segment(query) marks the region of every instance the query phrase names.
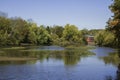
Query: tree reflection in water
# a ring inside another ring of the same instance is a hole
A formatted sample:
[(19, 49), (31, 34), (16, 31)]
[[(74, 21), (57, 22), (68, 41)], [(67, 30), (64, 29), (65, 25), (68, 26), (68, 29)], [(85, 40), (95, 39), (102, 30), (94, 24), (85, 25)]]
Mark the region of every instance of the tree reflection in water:
[(0, 65), (4, 65), (15, 64), (19, 65), (24, 64), (35, 64), (36, 62), (36, 60), (29, 60), (31, 61), (26, 60), (22, 60), (20, 61), (0, 61)]
[(14, 63), (12, 64), (18, 64), (16, 63), (21, 64), (33, 64), (37, 62), (35, 61), (39, 60), (41, 63), (45, 60), (49, 61), (50, 57), (52, 59), (61, 60), (63, 61), (65, 65), (72, 66), (76, 65), (81, 59), (81, 58), (86, 57), (90, 55), (94, 55), (89, 51), (84, 49), (79, 49), (79, 48), (77, 49), (70, 49), (58, 51), (56, 50), (57, 51), (43, 50), (3, 50), (4, 53), (0, 53), (1, 58), (2, 57), (15, 58), (22, 58), (20, 59), (25, 58), (35, 58), (38, 60), (32, 60), (30, 61), (26, 60), (22, 61), (24, 60), (20, 61), (1, 61), (0, 64), (10, 64)]
[[(116, 51), (118, 52), (113, 53), (109, 53), (109, 55), (108, 56), (100, 57), (101, 61), (102, 59), (106, 65), (109, 64), (111, 64), (117, 67), (116, 76), (115, 80), (120, 80), (120, 50)], [(112, 76), (106, 76), (106, 80), (113, 80)]]
[[(116, 78), (117, 76), (116, 80), (120, 80), (120, 62), (118, 65), (118, 69), (116, 73), (117, 73), (117, 75)], [(120, 50), (118, 50), (118, 55), (120, 60)]]

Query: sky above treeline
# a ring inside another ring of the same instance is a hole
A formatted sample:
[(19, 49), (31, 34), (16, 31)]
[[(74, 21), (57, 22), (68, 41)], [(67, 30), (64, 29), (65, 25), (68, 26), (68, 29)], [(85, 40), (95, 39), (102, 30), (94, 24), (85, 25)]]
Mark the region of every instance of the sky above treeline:
[(111, 5), (112, 1), (113, 0), (0, 0), (0, 11), (7, 13), (8, 13), (8, 17), (16, 17), (14, 16), (20, 17), (26, 20), (29, 19), (31, 19), (39, 25), (50, 25), (48, 26), (59, 25), (64, 26), (66, 24), (73, 24), (80, 28), (81, 29), (85, 28), (90, 29), (104, 29), (108, 20), (112, 15), (111, 11), (109, 10), (108, 6)]

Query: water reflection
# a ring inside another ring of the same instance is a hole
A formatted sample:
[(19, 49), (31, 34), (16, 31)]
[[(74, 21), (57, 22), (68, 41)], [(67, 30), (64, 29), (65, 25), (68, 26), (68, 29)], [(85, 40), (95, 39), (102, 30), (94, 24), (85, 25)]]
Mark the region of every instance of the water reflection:
[[(54, 49), (50, 50), (34, 50), (36, 49), (31, 50), (31, 48), (27, 49), (29, 48), (25, 49), (22, 49), (18, 50), (20, 49), (12, 50), (13, 49), (2, 50), (2, 52), (0, 54), (1, 59), (2, 57), (5, 58), (3, 57), (12, 58), (25, 58), (25, 60), (21, 60), (17, 61), (13, 60), (15, 61), (9, 59), (9, 60), (0, 59), (0, 64), (5, 64), (3, 65), (8, 64), (29, 64), (27, 63), (31, 64), (31, 63), (33, 64), (37, 62), (35, 61), (39, 60), (41, 63), (45, 61), (45, 60), (49, 61), (49, 59), (52, 59), (59, 60), (63, 61), (65, 65), (72, 66), (77, 64), (81, 59), (82, 58), (92, 55), (94, 54), (89, 51), (85, 50), (76, 50), (72, 49), (62, 50), (58, 49), (58, 48), (57, 46), (57, 50), (52, 50)], [(30, 58), (28, 59), (32, 58), (37, 60), (32, 60), (30, 61), (26, 59)]]
[(12, 64), (16, 65), (17, 63), (17, 65), (26, 64), (35, 64), (36, 62), (36, 60), (33, 60), (29, 61), (0, 61), (0, 65), (5, 65)]
[[(104, 61), (104, 62), (106, 65), (111, 64), (117, 67), (116, 76), (115, 80), (120, 80), (120, 50), (117, 50), (119, 51), (112, 53), (114, 52), (110, 53), (109, 54), (108, 56), (100, 57), (99, 58)], [(114, 79), (110, 76), (108, 76), (107, 75), (106, 80), (112, 80)]]
[[(63, 58), (65, 65), (73, 65), (78, 64), (76, 63), (81, 60), (79, 59), (83, 56), (79, 56), (78, 53), (76, 53), (72, 51), (66, 51), (66, 52), (63, 57)], [(74, 55), (73, 56), (73, 54), (74, 54)]]
[(37, 47), (36, 50), (64, 50), (64, 48), (59, 46), (39, 46), (41, 47)]
[[(120, 61), (118, 65), (117, 75), (116, 78), (117, 76), (116, 80), (120, 80)], [(120, 59), (120, 50), (118, 50), (118, 51), (119, 61)]]
[(90, 55), (94, 55), (92, 53), (88, 52), (84, 52), (80, 53), (79, 51), (71, 51), (67, 50), (69, 51), (65, 51), (63, 58), (65, 65), (75, 65), (82, 59), (80, 58), (88, 57)]

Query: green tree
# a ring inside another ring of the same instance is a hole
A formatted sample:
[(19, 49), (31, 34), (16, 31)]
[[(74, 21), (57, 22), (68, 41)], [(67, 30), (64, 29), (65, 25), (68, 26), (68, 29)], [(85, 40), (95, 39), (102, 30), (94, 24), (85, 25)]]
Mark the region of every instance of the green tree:
[(10, 25), (10, 20), (9, 19), (4, 17), (0, 17), (0, 32), (6, 33), (7, 32), (9, 34), (11, 30)]
[(41, 26), (37, 28), (36, 33), (37, 39), (37, 43), (38, 45), (49, 44), (47, 45), (51, 44), (51, 37), (48, 32), (45, 28), (44, 26)]
[(81, 32), (83, 36), (84, 34), (84, 36), (89, 34), (88, 31), (88, 29), (82, 29)]
[(107, 27), (108, 30), (112, 31), (112, 34), (113, 32), (115, 36), (116, 46), (120, 47), (120, 0), (113, 0), (113, 4), (112, 2), (111, 6), (109, 6), (110, 10), (114, 13), (114, 16), (110, 19), (109, 19)]
[(38, 28), (36, 23), (29, 23), (29, 27), (30, 25), (29, 29), (28, 38), (29, 43), (33, 44), (37, 44), (37, 36), (35, 32), (36, 32)]
[(104, 41), (104, 39), (103, 32), (101, 30), (99, 33), (95, 35), (95, 43), (100, 46), (102, 46)]
[(50, 35), (52, 32), (52, 27), (48, 26), (47, 25), (46, 29)]
[(82, 34), (75, 25), (71, 25), (67, 24), (64, 29), (63, 34), (63, 38), (66, 39), (64, 40), (68, 42), (66, 42), (67, 44), (80, 45), (82, 42), (82, 38), (83, 38)]
[(78, 32), (78, 28), (76, 26), (67, 24), (64, 29), (63, 34), (63, 38), (64, 36), (65, 40), (73, 42), (75, 42), (77, 37)]
[[(24, 20), (20, 18), (13, 18), (11, 19), (12, 36), (15, 36), (15, 38), (18, 40), (18, 43), (20, 44), (20, 43), (27, 43), (28, 42), (28, 32), (29, 32), (29, 26), (28, 24), (27, 21)], [(17, 36), (14, 35), (17, 35)], [(17, 37), (18, 36), (18, 37)]]
[(0, 45), (2, 46), (3, 45), (7, 45), (8, 43), (7, 44), (8, 40), (8, 39), (10, 35), (11, 29), (10, 24), (10, 20), (9, 19), (4, 17), (0, 17)]
[(52, 34), (56, 34), (59, 38), (61, 38), (63, 33), (64, 28), (61, 26), (53, 26), (52, 30)]
[(102, 46), (110, 46), (110, 47), (114, 46), (114, 38), (115, 38), (113, 34), (111, 32), (103, 30), (104, 31), (101, 31), (95, 35), (95, 41), (97, 45)]

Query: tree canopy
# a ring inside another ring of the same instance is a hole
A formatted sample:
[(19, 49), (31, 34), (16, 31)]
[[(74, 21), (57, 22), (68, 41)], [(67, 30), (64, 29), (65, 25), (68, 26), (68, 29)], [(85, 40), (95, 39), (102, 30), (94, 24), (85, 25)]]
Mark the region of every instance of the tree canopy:
[(64, 26), (55, 25), (53, 26), (46, 26), (42, 25), (38, 26), (37, 24), (32, 21), (33, 22), (25, 20), (19, 17), (11, 18), (9, 18), (1, 16), (0, 19), (0, 46), (17, 45), (25, 44), (40, 45), (59, 45), (63, 46), (70, 45), (83, 45), (85, 40), (83, 35), (87, 34), (88, 32), (89, 31), (80, 30), (74, 25), (67, 24)]
[(120, 0), (113, 0), (113, 2), (109, 7), (113, 14), (112, 18), (110, 18), (108, 22), (107, 29), (111, 31), (113, 34), (114, 32), (115, 38), (115, 40), (117, 47), (120, 47)]

